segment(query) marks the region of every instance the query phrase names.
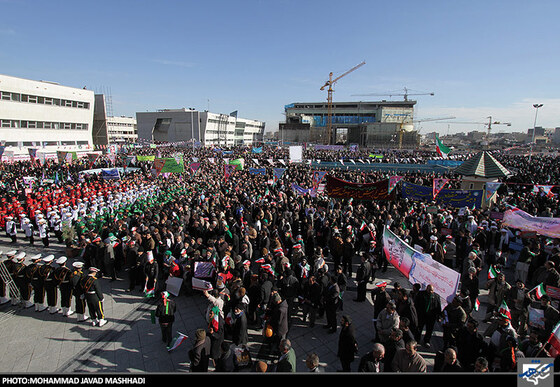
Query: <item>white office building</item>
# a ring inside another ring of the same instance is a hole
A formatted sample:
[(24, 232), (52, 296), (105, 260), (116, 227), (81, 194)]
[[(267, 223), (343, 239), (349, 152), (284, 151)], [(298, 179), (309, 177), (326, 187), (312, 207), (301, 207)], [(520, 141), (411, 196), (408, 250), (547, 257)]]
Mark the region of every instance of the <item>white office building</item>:
[(82, 151), (93, 148), (92, 133), (94, 105), (94, 91), (65, 86), (52, 82), (31, 80), (0, 74), (0, 140), (6, 147), (4, 152), (13, 152), (15, 156), (28, 154), (28, 148), (37, 148), (38, 152), (53, 153), (57, 150)]
[(118, 116), (113, 116), (111, 117), (107, 117), (107, 126), (108, 140), (109, 144), (130, 143), (136, 143), (138, 137), (136, 120), (134, 117)]
[(154, 112), (136, 112), (138, 131), (138, 138), (149, 141), (162, 142), (190, 142), (195, 141), (203, 146), (216, 145), (227, 146), (256, 144), (262, 142), (265, 128), (265, 122), (237, 117), (237, 113), (221, 114), (185, 108), (181, 109), (165, 109)]

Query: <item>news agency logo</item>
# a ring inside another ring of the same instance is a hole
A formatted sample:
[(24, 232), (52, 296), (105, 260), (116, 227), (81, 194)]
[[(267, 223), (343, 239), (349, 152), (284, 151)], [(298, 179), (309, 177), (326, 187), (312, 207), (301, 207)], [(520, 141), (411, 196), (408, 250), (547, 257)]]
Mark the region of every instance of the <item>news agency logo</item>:
[(524, 358), (519, 359), (518, 368), (518, 387), (525, 387), (529, 386), (533, 387), (553, 387), (554, 383), (554, 379), (553, 375), (554, 369), (553, 358)]

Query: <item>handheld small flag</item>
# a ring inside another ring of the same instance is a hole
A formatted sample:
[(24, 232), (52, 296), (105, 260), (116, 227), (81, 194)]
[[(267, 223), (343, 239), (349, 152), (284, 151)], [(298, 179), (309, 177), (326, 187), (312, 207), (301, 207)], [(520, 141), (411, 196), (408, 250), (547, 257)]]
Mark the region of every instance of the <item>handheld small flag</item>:
[(502, 302), (502, 303), (499, 308), (498, 311), (499, 314), (507, 316), (510, 321), (511, 319), (511, 314), (510, 310), (505, 301), (504, 299)]
[(149, 290), (146, 287), (144, 290), (144, 294), (146, 298), (153, 298), (155, 293), (155, 288), (153, 288)]
[(178, 336), (174, 338), (170, 346), (168, 347), (167, 348), (168, 352), (170, 352), (172, 351), (181, 345), (188, 337), (187, 335), (180, 333), (182, 332), (177, 332), (178, 334)]
[(476, 311), (478, 311), (480, 308), (480, 302), (478, 298), (475, 300), (474, 309)]
[(536, 287), (530, 290), (530, 293), (534, 291), (537, 299), (541, 299), (546, 293), (545, 288), (543, 283), (538, 284)]
[(497, 276), (500, 272), (492, 265), (489, 270), (488, 273), (488, 279), (493, 279), (497, 277)]
[(219, 327), (219, 311), (218, 307), (213, 307), (212, 309), (213, 315), (212, 319), (210, 322), (211, 327), (216, 331), (218, 331)]

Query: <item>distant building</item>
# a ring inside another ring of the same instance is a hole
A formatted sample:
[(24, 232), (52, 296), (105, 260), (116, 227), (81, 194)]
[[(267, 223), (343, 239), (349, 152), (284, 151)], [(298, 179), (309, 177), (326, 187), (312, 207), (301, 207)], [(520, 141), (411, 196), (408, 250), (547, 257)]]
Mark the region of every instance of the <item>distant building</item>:
[(554, 130), (552, 137), (552, 140), (554, 144), (560, 144), (560, 127), (556, 127)]
[(28, 148), (37, 148), (39, 152), (53, 152), (59, 149), (73, 151), (92, 149), (93, 145), (92, 135), (94, 103), (94, 92), (89, 90), (59, 85), (53, 82), (32, 80), (4, 75), (0, 75), (0, 140), (6, 147), (4, 152), (14, 152), (14, 156), (28, 154)]
[(220, 114), (183, 108), (181, 109), (165, 109), (152, 112), (137, 112), (136, 116), (138, 132), (138, 138), (150, 141), (163, 142), (190, 142), (194, 141), (204, 146), (213, 145), (231, 146), (238, 145), (249, 145), (262, 143), (265, 129), (265, 122), (237, 117), (237, 111), (230, 114)]
[(136, 118), (132, 117), (120, 116), (107, 117), (107, 126), (109, 141), (110, 144), (121, 143), (136, 143), (138, 138)]
[[(534, 128), (529, 128), (527, 131), (526, 143), (530, 143), (534, 142), (536, 144), (545, 144), (549, 142), (549, 137), (548, 137), (546, 129), (542, 127), (536, 127)], [(534, 131), (534, 136), (533, 134)]]
[(329, 111), (327, 102), (303, 102), (293, 103), (285, 106), (286, 121), (279, 124), (279, 139), (285, 143), (324, 143), (355, 144), (362, 146), (396, 145), (400, 142), (405, 146), (416, 146), (420, 138), (413, 129), (414, 106), (417, 101), (393, 101), (361, 102), (336, 102), (332, 104), (331, 121), (331, 140), (328, 139), (328, 129)]
[(104, 94), (95, 94), (95, 100), (93, 138), (94, 146), (118, 144), (136, 143), (138, 138), (136, 119), (133, 117), (119, 116), (107, 116), (107, 106)]

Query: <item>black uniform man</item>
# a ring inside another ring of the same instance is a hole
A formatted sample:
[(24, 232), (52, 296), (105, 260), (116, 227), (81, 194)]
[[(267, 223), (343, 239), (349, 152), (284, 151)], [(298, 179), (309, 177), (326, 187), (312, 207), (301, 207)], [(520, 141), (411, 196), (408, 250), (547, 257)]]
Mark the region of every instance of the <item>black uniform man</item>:
[(85, 296), (81, 286), (81, 279), (85, 276), (82, 270), (85, 263), (77, 261), (72, 264), (74, 269), (71, 274), (70, 282), (72, 286), (75, 301), (76, 309), (76, 313), (78, 318), (77, 322), (81, 322), (85, 321), (90, 317), (85, 314), (85, 309), (86, 305)]
[(71, 271), (66, 265), (67, 257), (59, 257), (56, 262), (59, 266), (55, 271), (54, 275), (57, 281), (57, 284), (59, 288), (61, 297), (61, 304), (63, 316), (67, 317), (75, 313), (71, 309), (72, 289), (72, 285), (70, 282)]
[(97, 278), (98, 269), (94, 267), (91, 267), (87, 276), (81, 279), (81, 283), (82, 289), (84, 293), (92, 321), (93, 326), (99, 325), (100, 327), (106, 324), (107, 322), (104, 315), (103, 306), (103, 294)]

